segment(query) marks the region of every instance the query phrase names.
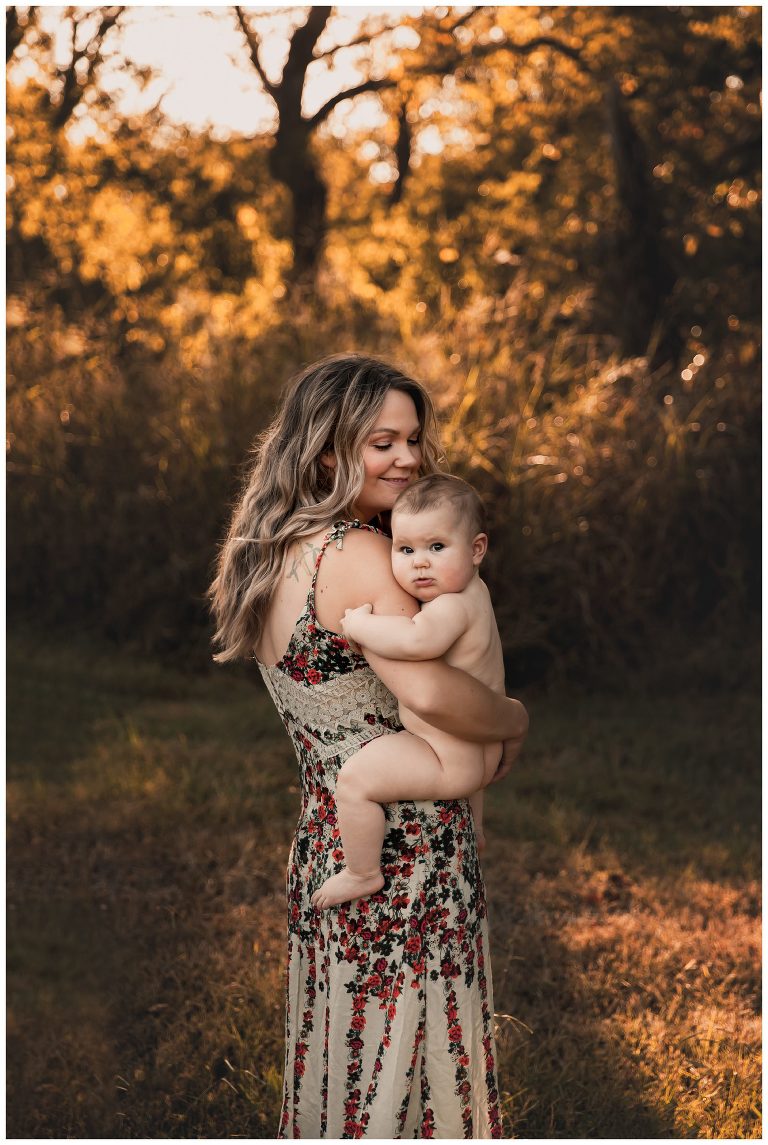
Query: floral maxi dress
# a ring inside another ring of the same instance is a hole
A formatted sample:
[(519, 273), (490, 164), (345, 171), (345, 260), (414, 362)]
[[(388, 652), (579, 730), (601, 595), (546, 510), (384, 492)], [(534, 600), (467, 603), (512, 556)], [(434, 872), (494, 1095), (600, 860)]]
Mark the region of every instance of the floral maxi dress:
[(468, 801), (406, 802), (385, 805), (387, 828), (382, 858), (385, 885), (379, 893), (321, 912), (311, 906), (310, 895), (344, 864), (333, 799), (336, 775), (346, 759), (375, 737), (400, 730), (396, 701), (361, 655), (351, 650), (346, 639), (321, 627), (316, 617), (314, 595), (320, 560), (330, 540), (340, 548), (348, 528), (371, 528), (356, 521), (336, 523), (322, 545), (305, 609), (296, 625), (286, 653), (276, 665), (258, 665), (297, 752), (303, 803), (287, 866), (288, 948), (285, 1070), (279, 1138), (498, 1138), (502, 1136), (495, 1058), (491, 972), (485, 895)]

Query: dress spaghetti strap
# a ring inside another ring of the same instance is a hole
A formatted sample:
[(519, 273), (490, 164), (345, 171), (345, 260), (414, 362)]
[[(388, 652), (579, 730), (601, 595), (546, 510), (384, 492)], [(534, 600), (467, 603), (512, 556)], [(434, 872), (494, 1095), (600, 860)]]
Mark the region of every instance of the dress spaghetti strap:
[(307, 610), (312, 620), (316, 622), (315, 599), (315, 590), (322, 558), (330, 542), (335, 541), (337, 550), (342, 550), (344, 537), (349, 529), (366, 530), (380, 535), (380, 530), (372, 526), (355, 519), (353, 520), (343, 520), (335, 522), (325, 537), (315, 562), (315, 567), (307, 599)]

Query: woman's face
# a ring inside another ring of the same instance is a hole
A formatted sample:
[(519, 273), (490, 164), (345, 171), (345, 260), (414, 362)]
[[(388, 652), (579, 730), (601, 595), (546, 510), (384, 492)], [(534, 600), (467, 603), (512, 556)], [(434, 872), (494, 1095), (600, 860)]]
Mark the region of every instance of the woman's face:
[(355, 504), (355, 512), (361, 521), (367, 521), (384, 511), (390, 510), (400, 492), (417, 477), (422, 455), (420, 440), (421, 429), (415, 403), (407, 393), (394, 389), (389, 389), (380, 412), (364, 446), (363, 455), (365, 471), (365, 482)]

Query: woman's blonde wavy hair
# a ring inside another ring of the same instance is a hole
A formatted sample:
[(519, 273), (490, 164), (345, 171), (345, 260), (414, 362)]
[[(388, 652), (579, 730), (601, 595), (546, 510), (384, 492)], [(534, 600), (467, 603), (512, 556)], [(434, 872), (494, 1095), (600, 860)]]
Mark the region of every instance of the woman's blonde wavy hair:
[[(442, 459), (433, 404), (424, 387), (389, 364), (355, 353), (331, 355), (307, 367), (289, 383), (273, 422), (253, 446), (254, 458), (218, 557), (215, 577), (207, 593), (217, 628), (213, 640), (220, 649), (213, 658), (220, 663), (252, 656), (262, 633), (265, 615), (283, 568), (286, 551), (291, 544), (340, 519), (349, 518), (364, 481), (363, 449), (390, 389), (402, 391), (413, 399), (419, 419), (422, 456), (419, 475), (436, 472)], [(332, 450), (337, 463), (331, 468), (322, 463), (322, 455)]]

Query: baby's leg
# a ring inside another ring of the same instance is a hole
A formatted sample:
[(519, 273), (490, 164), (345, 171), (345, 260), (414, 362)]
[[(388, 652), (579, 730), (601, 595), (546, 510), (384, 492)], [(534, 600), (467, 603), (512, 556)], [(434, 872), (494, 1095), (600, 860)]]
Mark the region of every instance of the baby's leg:
[(346, 864), (345, 869), (327, 880), (312, 897), (312, 903), (320, 909), (376, 892), (384, 884), (379, 865), (385, 830), (385, 818), (381, 803), (405, 800), (453, 799), (465, 796), (482, 784), (483, 768), (482, 747), (447, 737), (442, 761), (425, 740), (408, 732), (378, 737), (344, 763), (337, 777), (336, 800), (338, 823)]

